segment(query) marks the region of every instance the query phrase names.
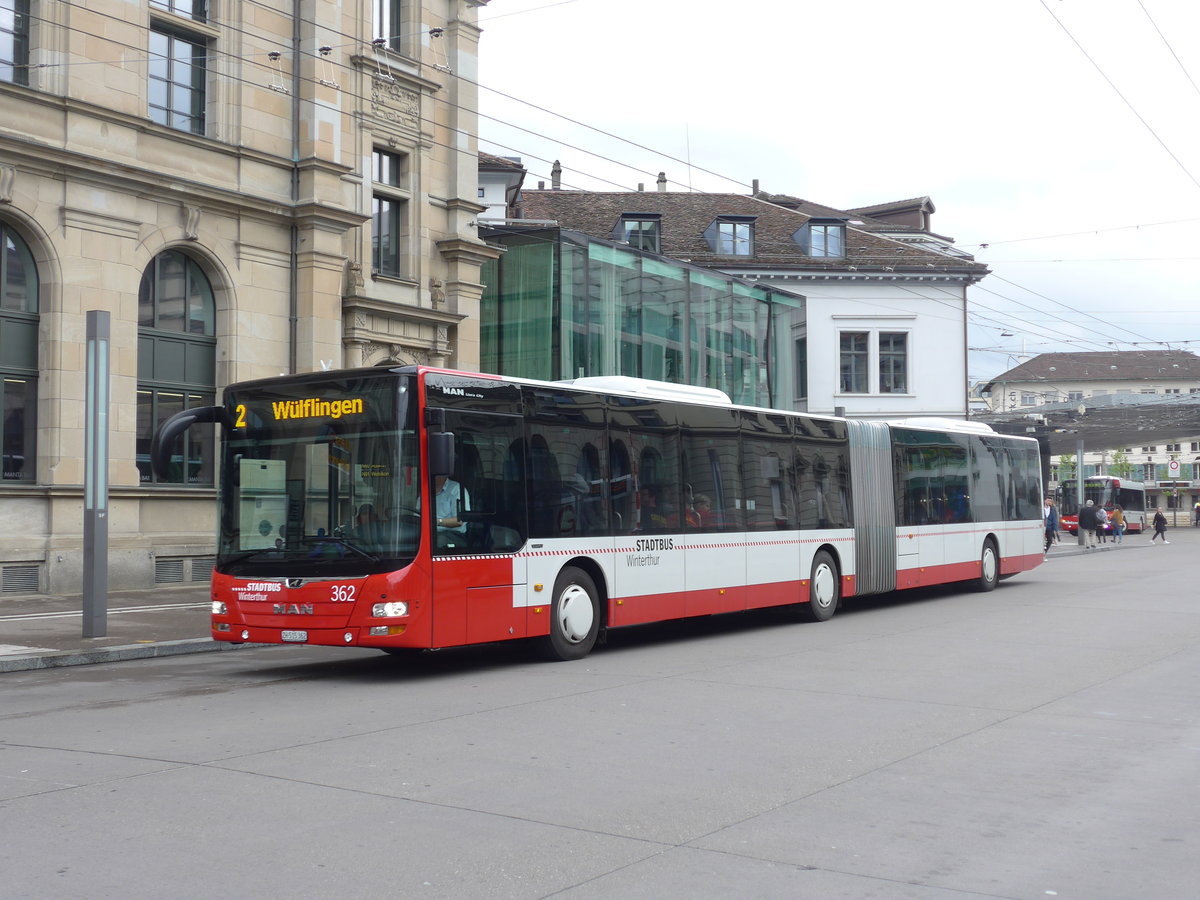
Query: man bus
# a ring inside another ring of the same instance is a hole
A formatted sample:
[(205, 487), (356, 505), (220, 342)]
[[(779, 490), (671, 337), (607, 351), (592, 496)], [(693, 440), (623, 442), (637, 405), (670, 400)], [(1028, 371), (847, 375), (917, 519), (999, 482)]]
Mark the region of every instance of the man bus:
[[(164, 472), (185, 428), (213, 421), (221, 430), (219, 535), (213, 585), (212, 636), (223, 641), (358, 646), (394, 651), (533, 638), (552, 659), (583, 658), (607, 628), (771, 606), (790, 606), (813, 620), (829, 619), (844, 598), (961, 580), (991, 591), (1000, 579), (1041, 563), (1041, 465), (1035, 440), (999, 435), (986, 426), (946, 420), (871, 422), (735, 406), (718, 391), (620, 377), (547, 383), (420, 367), (394, 367), (282, 376), (230, 386), (222, 406), (184, 411), (162, 424), (152, 449), (153, 464)], [(445, 477), (458, 485), (447, 502), (440, 487)]]

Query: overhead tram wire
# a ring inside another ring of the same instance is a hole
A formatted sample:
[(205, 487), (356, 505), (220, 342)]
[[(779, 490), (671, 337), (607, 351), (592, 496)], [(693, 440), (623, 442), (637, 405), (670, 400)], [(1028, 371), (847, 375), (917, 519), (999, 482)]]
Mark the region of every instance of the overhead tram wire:
[[(28, 65), (29, 69), (69, 68), (82, 66), (127, 64), (131, 62), (149, 63), (153, 57), (142, 47), (108, 38), (106, 42), (139, 54), (136, 58), (125, 57), (119, 60), (92, 60)], [(236, 55), (208, 48), (209, 57), (217, 56), (260, 68), (268, 77), (280, 74), (269, 62), (269, 50), (262, 53), (263, 61), (256, 58), (259, 54)], [(207, 74), (234, 83), (250, 87), (269, 88), (269, 85), (246, 76), (216, 71), (209, 67)], [(553, 161), (492, 141), (494, 145), (520, 153), (525, 157), (535, 159), (548, 164)], [(428, 139), (427, 143), (457, 152), (470, 152), (460, 146)], [(479, 136), (466, 130), (446, 125), (447, 130), (479, 140)], [(347, 72), (356, 72), (355, 67), (324, 59), (331, 66)], [(312, 86), (323, 85), (320, 79), (301, 75), (298, 80)], [(338, 87), (339, 91), (364, 104), (367, 98)], [(99, 16), (122, 22), (118, 16), (99, 12), (94, 12)], [(301, 51), (301, 55), (306, 56), (313, 60), (323, 60), (322, 56)], [(301, 102), (315, 105), (318, 101), (312, 97), (300, 97)], [(581, 173), (596, 181), (607, 181), (601, 176)], [(450, 103), (442, 98), (430, 97), (432, 102)], [(614, 182), (607, 182), (626, 191), (627, 186)], [(29, 18), (46, 23), (50, 21), (34, 16)], [(615, 160), (605, 160), (621, 166), (630, 167)], [(251, 34), (242, 29), (230, 28), (236, 32)], [(450, 104), (456, 108), (463, 108), (457, 104)], [(147, 26), (143, 30), (152, 30)]]
[[(1057, 304), (1070, 312), (1090, 318), (1104, 325), (1110, 324), (1090, 313), (1080, 310), (1032, 289), (1016, 283), (996, 274), (997, 279), (1003, 282), (1049, 302)], [(1126, 333), (1139, 337), (1146, 341), (1151, 341), (1155, 339), (1127, 329)], [(1079, 324), (1074, 322), (1070, 324)]]
[[(56, 64), (50, 63), (29, 65), (28, 69), (51, 68), (67, 68), (88, 65), (103, 65), (126, 64), (132, 61), (148, 63), (153, 57), (144, 48), (107, 37), (107, 42), (136, 53), (138, 57), (132, 60), (128, 57), (118, 60), (96, 60), (78, 61)], [(234, 54), (212, 48), (207, 48), (208, 54), (258, 67), (268, 76), (280, 74), (269, 60), (270, 52), (280, 52), (291, 56), (291, 48), (281, 42), (282, 51), (264, 51), (260, 54)], [(592, 157), (645, 176), (655, 177), (657, 173), (639, 168), (632, 165), (557, 139), (548, 139)], [(448, 130), (521, 154), (523, 158), (532, 158), (548, 164), (553, 161), (484, 137), (474, 132), (445, 125)], [(207, 75), (252, 87), (264, 87), (261, 83), (250, 78), (208, 68)], [(326, 58), (322, 55), (302, 50), (298, 54), (348, 73), (357, 73), (357, 67)], [(591, 180), (609, 184), (625, 193), (630, 190), (628, 185), (616, 182), (599, 175), (580, 171)], [(430, 101), (446, 104), (455, 109), (464, 109), (461, 105), (435, 95), (429, 95)], [(260, 34), (229, 25), (221, 25), (235, 33), (260, 38)], [(337, 46), (343, 47), (350, 46), (374, 47), (369, 43), (355, 38)], [(299, 75), (298, 80), (313, 86), (324, 85), (321, 79)], [(89, 10), (91, 14), (126, 24), (123, 19), (112, 14)], [(368, 98), (359, 94), (352, 94), (339, 86), (338, 90), (357, 101), (365, 103)], [(434, 145), (461, 152), (467, 152), (461, 147), (432, 140)], [(473, 108), (472, 113), (478, 117), (497, 122), (503, 121)], [(546, 137), (537, 132), (518, 126), (510, 126), (537, 137)], [(299, 101), (312, 104), (318, 102), (312, 97), (301, 97)], [(35, 16), (29, 16), (33, 20), (55, 25), (49, 20)], [(322, 29), (323, 31), (345, 37), (351, 37), (339, 32)], [(151, 26), (137, 26), (148, 33)], [(476, 82), (464, 78), (467, 83), (479, 86)], [(450, 77), (462, 77), (450, 70)], [(311, 20), (301, 19), (309, 24), (315, 24)], [(421, 33), (430, 33), (435, 29), (428, 29)], [(259, 3), (255, 3), (262, 8), (268, 8)], [(580, 185), (578, 190), (586, 190)]]
[[(1107, 341), (1112, 339), (1112, 334), (1108, 332), (1102, 332), (1091, 327), (1047, 311), (1041, 310), (1027, 303), (999, 293), (981, 285), (974, 285), (977, 289), (1009, 301), (1032, 311), (1044, 314), (1055, 321), (1099, 335)], [(1106, 325), (1102, 320), (1097, 320)], [(1000, 280), (1006, 281), (1001, 277)]]
[(1112, 232), (1173, 225), (1189, 224), (1200, 221), (1200, 217), (1191, 217), (1180, 219), (1159, 221), (1129, 225), (1115, 226), (1063, 233), (1020, 238), (1006, 239), (962, 244), (958, 246), (986, 249), (990, 247), (1016, 243), (1023, 243), (1074, 237), (1103, 234)]
[[(476, 88), (481, 89), (521, 104), (530, 108), (629, 145), (638, 149), (647, 151), (667, 160), (691, 167), (696, 170), (744, 188), (751, 188), (751, 185), (739, 180), (693, 164), (656, 149), (632, 140), (596, 127), (584, 122), (546, 108), (468, 78), (456, 72), (449, 72), (450, 75)], [(335, 34), (340, 37), (346, 38), (347, 42), (339, 46), (351, 46), (363, 42), (354, 36), (324, 28), (318, 23), (309, 19), (302, 19), (305, 23), (316, 27), (320, 27), (327, 33)], [(628, 164), (607, 160), (632, 171), (642, 171)], [(520, 12), (532, 12), (537, 10), (527, 10), (491, 17), (492, 19), (499, 18), (505, 15), (514, 15)], [(256, 0), (246, 0), (256, 5), (263, 6)], [(484, 25), (488, 19), (484, 19), (479, 24)]]
[[(667, 159), (678, 162), (684, 162), (666, 154), (662, 154), (658, 151), (637, 142), (628, 140), (617, 135), (595, 128), (577, 120), (567, 117), (521, 99), (505, 93), (497, 91), (479, 83), (458, 75), (452, 71), (448, 73), (453, 77), (461, 78), (466, 82), (485, 89), (499, 94), (520, 103), (530, 106), (530, 107), (589, 129), (596, 132), (624, 142), (641, 149), (644, 149), (662, 156)], [(273, 68), (266, 62), (260, 61), (248, 56), (240, 56), (219, 51), (210, 51), (221, 55), (226, 58), (240, 61), (263, 69), (266, 74), (271, 75), (277, 74), (277, 70)], [(346, 71), (358, 71), (356, 67), (326, 59), (325, 57), (305, 51), (299, 51), (301, 56), (306, 56), (315, 61), (319, 59), (325, 63)], [(653, 173), (642, 170), (614, 159), (608, 158), (577, 147), (572, 147), (572, 149), (579, 149), (590, 156), (612, 163), (635, 172), (639, 172), (649, 175), (653, 175)], [(213, 72), (210, 70), (211, 75), (227, 78), (235, 82), (253, 86), (262, 87), (263, 85), (248, 78), (236, 76), (226, 73)], [(870, 264), (876, 262), (880, 265), (887, 264), (897, 264), (897, 259), (893, 256), (871, 257), (860, 257), (856, 259)], [(495, 141), (485, 141), (495, 146), (504, 147), (522, 155), (523, 158), (528, 157), (539, 160), (547, 164), (551, 161), (532, 154), (527, 153), (519, 148), (512, 148)], [(474, 134), (464, 129), (457, 129), (448, 125), (442, 126), (451, 131), (462, 134), (477, 140), (486, 140), (477, 134)], [(712, 171), (698, 167), (692, 167), (735, 184), (744, 185), (744, 183)], [(622, 189), (622, 192), (629, 192), (629, 189), (625, 186), (594, 175), (588, 175), (589, 178), (606, 182)], [(432, 141), (435, 145), (461, 152), (469, 152), (458, 146), (436, 141)], [(372, 46), (359, 39), (355, 38), (341, 46)], [(109, 41), (115, 44), (137, 52), (144, 52), (142, 48), (116, 41)], [(305, 81), (313, 85), (321, 83), (319, 79), (299, 76), (300, 80)], [(458, 108), (460, 107), (441, 97), (430, 97), (435, 102), (442, 102)], [(236, 33), (251, 34), (247, 31), (226, 25), (222, 27), (228, 28)], [(101, 13), (93, 12), (94, 15), (106, 16), (115, 21), (119, 21), (118, 17)], [(350, 94), (356, 100), (360, 102), (366, 102), (366, 98), (360, 95)], [(315, 98), (308, 97), (300, 98), (304, 102), (316, 103)], [(951, 268), (955, 265), (955, 261), (948, 261), (944, 268)], [(992, 291), (988, 291), (1004, 299), (1012, 300), (1014, 298), (1009, 298)], [(482, 115), (484, 118), (491, 119), (495, 118), (479, 113), (475, 110), (476, 115)], [(1066, 308), (1071, 309), (1069, 306), (1058, 301), (1050, 301), (1058, 303)], [(520, 129), (536, 136), (538, 134), (527, 129)], [(66, 63), (65, 65), (81, 65), (87, 63)], [(328, 29), (322, 29), (328, 33), (341, 34), (337, 32), (332, 32)], [(1154, 343), (1164, 343), (1162, 342), (1155, 342), (1148, 338), (1145, 338), (1146, 341)], [(147, 54), (144, 58), (148, 64), (150, 56)], [(769, 246), (760, 241), (757, 246)], [(906, 248), (901, 247), (898, 252), (903, 253)], [(1022, 287), (1012, 282), (1008, 282), (1017, 287)], [(1001, 280), (1008, 281), (1000, 276), (996, 276)], [(106, 61), (96, 61), (97, 65)], [(881, 236), (875, 235), (881, 239), (888, 239)], [(145, 30), (150, 31), (149, 27), (146, 25)], [(254, 5), (262, 6), (261, 2)], [(1004, 241), (991, 243), (1006, 243)], [(122, 62), (129, 62), (127, 58)], [(1178, 220), (1181, 221), (1194, 221), (1192, 220)], [(700, 193), (712, 193), (710, 192), (697, 192)], [(960, 245), (963, 246), (975, 246), (973, 245)], [(249, 0), (249, 2), (255, 2), (255, 0)], [(791, 212), (797, 212), (794, 210), (788, 210)], [(992, 310), (999, 313), (999, 310)], [(310, 20), (306, 20), (315, 25)], [(1080, 232), (1085, 234), (1090, 232)], [(340, 35), (342, 36), (351, 37), (346, 35)], [(584, 171), (582, 174), (587, 175)], [(1044, 298), (1049, 300), (1052, 298)], [(1076, 312), (1082, 311), (1072, 310)]]
[[(275, 74), (274, 70), (273, 70), (263, 62), (259, 62), (247, 57), (237, 57), (230, 54), (225, 54), (226, 57), (241, 60), (239, 61), (247, 62), (253, 65), (257, 65), (267, 71), (268, 74)], [(867, 258), (861, 257), (856, 258), (860, 261), (864, 261), (870, 263), (877, 260), (883, 262), (888, 262), (895, 263), (896, 259), (890, 256), (886, 257), (865, 257)], [(235, 81), (239, 81), (246, 84), (256, 85), (257, 83), (245, 78), (230, 75), (226, 73), (221, 73), (224, 77), (234, 79)], [(462, 148), (447, 144), (443, 144), (435, 141), (434, 143), (449, 149), (459, 150)], [(472, 135), (464, 129), (455, 129), (451, 128), (451, 130), (474, 137), (478, 140), (478, 135)], [(338, 63), (334, 63), (332, 64), (344, 69), (349, 69), (354, 68)], [(123, 46), (133, 50), (140, 50), (140, 48), (134, 47), (132, 45), (124, 44)], [(314, 79), (303, 79), (312, 84), (316, 84), (318, 80)], [(618, 161), (610, 159), (606, 161), (612, 162), (617, 165), (625, 165)], [(540, 160), (547, 163), (551, 161), (534, 156), (535, 159), (542, 159)], [(450, 102), (445, 100), (442, 98), (433, 98), (436, 100), (443, 102)], [(312, 54), (306, 54), (316, 61), (317, 57)], [(524, 152), (517, 148), (509, 148), (519, 152)], [(905, 248), (901, 247), (898, 252), (903, 253)], [(316, 102), (309, 98), (301, 98), (312, 102)], [(765, 245), (760, 240), (759, 245), (761, 247)], [(361, 44), (361, 41), (355, 41), (354, 44)], [(359, 97), (355, 99), (363, 100), (366, 98)], [(614, 185), (622, 188), (625, 186), (619, 185)], [(992, 310), (995, 312), (999, 313), (999, 310)], [(605, 157), (596, 157), (600, 159)], [(497, 145), (501, 147), (505, 145)], [(645, 173), (649, 175), (653, 173)], [(1013, 299), (1011, 298), (1003, 298), (1006, 299)], [(147, 62), (149, 58), (147, 55)], [(634, 171), (640, 171), (635, 169), (634, 169)], [(998, 296), (1004, 296), (1002, 295), (997, 295)]]
[[(648, 146), (611, 133), (522, 99), (495, 89), (467, 78), (454, 72), (450, 72), (451, 77), (456, 77), (474, 86), (500, 95), (537, 110), (638, 148), (646, 150), (669, 161), (685, 164), (690, 163)], [(959, 244), (958, 247), (985, 247), (1002, 244), (1029, 241), (1043, 240), (1117, 230), (1175, 224), (1182, 224), (1195, 221), (1200, 221), (1200, 217), (1116, 227), (1027, 238), (1005, 239), (975, 244)], [(301, 21), (318, 29), (322, 32), (346, 39), (339, 47), (355, 46), (370, 47), (370, 43), (354, 36), (329, 28), (314, 20), (302, 17)], [(518, 153), (543, 162), (551, 161), (520, 149), (508, 146), (462, 129), (449, 129), (467, 136)], [(240, 56), (209, 48), (211, 52), (215, 52), (228, 59), (243, 61), (261, 67), (271, 75), (276, 71), (265, 62), (260, 62), (245, 56)], [(590, 155), (634, 172), (653, 176), (654, 174), (630, 164), (599, 155), (581, 148), (572, 147)], [(354, 66), (332, 61), (310, 52), (301, 50), (300, 53), (314, 61), (320, 59), (333, 66), (348, 72), (356, 71)], [(742, 187), (752, 187), (732, 177), (693, 165), (692, 168)], [(610, 184), (629, 192), (628, 186), (579, 170), (582, 175), (595, 180)], [(213, 73), (212, 74), (231, 79), (236, 82), (259, 87), (257, 82), (223, 73)], [(257, 33), (226, 24), (221, 26), (239, 34), (259, 38)], [(93, 14), (126, 24), (123, 19), (114, 15), (88, 10)], [(273, 11), (273, 8), (264, 4), (259, 0), (246, 0), (251, 4), (263, 9)], [(441, 97), (430, 97), (435, 102), (446, 103), (458, 109), (463, 108)], [(109, 41), (139, 52), (142, 48), (114, 41)], [(320, 84), (320, 80), (301, 76), (302, 80), (314, 85)], [(494, 121), (495, 118), (474, 110), (475, 114)], [(364, 103), (367, 99), (360, 95), (353, 95), (356, 100)], [(461, 148), (435, 142), (437, 145), (457, 150)], [(63, 66), (79, 65), (87, 63), (64, 63)], [(300, 98), (305, 102), (316, 102), (311, 98)], [(520, 129), (531, 134), (541, 136), (528, 129)], [(528, 10), (506, 15), (512, 15), (536, 10)], [(424, 29), (419, 33), (429, 33), (431, 29)], [(48, 22), (49, 20), (31, 17), (43, 22)], [(149, 26), (140, 26), (145, 30), (149, 30)], [(695, 191), (699, 193), (713, 193), (715, 192)], [(279, 44), (286, 49), (291, 50), (284, 44)], [(128, 62), (125, 58), (119, 62)], [(118, 61), (115, 60), (106, 62), (114, 63)]]
[(1196, 93), (1200, 96), (1200, 88), (1195, 81), (1167, 38), (1141, 0), (1137, 0), (1139, 6), (1159, 36), (1163, 43), (1167, 48)]
[[(753, 187), (737, 179), (700, 167), (692, 165), (689, 161), (682, 160), (663, 152), (640, 143), (606, 131), (587, 124), (583, 122), (553, 111), (546, 108), (490, 87), (462, 76), (455, 72), (450, 72), (450, 76), (458, 78), (478, 88), (481, 88), (550, 115), (579, 126), (638, 148), (645, 150), (670, 161), (692, 166), (692, 168), (742, 187)], [(341, 47), (352, 46), (370, 46), (369, 42), (364, 41), (359, 37), (332, 29), (321, 23), (316, 22), (315, 20), (302, 17), (301, 21), (314, 27), (324, 33), (347, 39), (344, 43), (337, 45)], [(1092, 231), (1074, 232), (1073, 233), (1047, 236), (1036, 238), (1026, 238), (995, 241), (978, 244), (962, 244), (961, 247), (988, 246), (995, 244), (1010, 243), (1018, 241), (1039, 240), (1047, 239), (1055, 237), (1062, 237), (1093, 233)], [(1047, 7), (1047, 11), (1067, 34), (1080, 50), (1106, 79), (1111, 85), (1112, 83), (1098, 66), (1091, 58), (1073, 36), (1063, 23), (1059, 21), (1052, 11)], [(1121, 226), (1115, 229), (1098, 229), (1103, 231), (1130, 228), (1150, 227), (1155, 225), (1178, 224), (1194, 221), (1200, 221), (1200, 217), (1170, 221), (1172, 222), (1167, 222), (1147, 223), (1143, 225)], [(227, 28), (233, 32), (258, 38), (260, 36), (256, 33), (224, 23), (221, 27)], [(628, 164), (598, 156), (597, 158), (602, 158), (617, 165), (635, 172), (643, 172), (645, 171)], [(275, 12), (274, 8), (267, 5), (257, 0), (247, 0), (245, 1), (262, 9)], [(112, 20), (121, 22), (124, 26), (128, 24), (122, 19), (116, 16), (89, 10), (92, 14), (103, 16)], [(506, 146), (497, 142), (489, 141), (481, 136), (482, 135), (470, 135), (477, 140), (483, 140), (501, 147)], [(221, 51), (216, 51), (226, 57), (232, 59), (245, 60), (245, 57), (241, 57), (233, 54), (224, 53)], [(499, 18), (503, 16), (520, 14), (537, 11), (538, 10), (528, 10), (518, 11), (500, 16), (494, 16), (490, 18)], [(591, 177), (618, 187), (617, 183), (596, 176), (588, 175)], [(331, 64), (350, 71), (353, 67), (348, 66), (327, 60)], [(321, 57), (301, 50), (302, 55), (306, 55), (315, 60)], [(252, 63), (272, 71), (265, 63), (253, 63)], [(319, 79), (305, 79), (312, 83), (319, 83)], [(132, 45), (122, 45), (134, 50), (140, 50)], [(450, 102), (440, 98), (433, 98), (434, 100), (442, 102)], [(432, 29), (424, 29), (419, 33), (429, 33)], [(364, 102), (365, 98), (357, 95), (356, 99)], [(245, 83), (254, 84), (253, 82), (247, 82), (243, 79), (235, 79)], [(550, 4), (551, 6), (564, 5), (564, 3), (558, 3), (556, 4)], [(307, 101), (312, 102), (309, 98), (300, 98)], [(527, 154), (535, 158), (540, 158), (532, 154)], [(478, 109), (473, 111), (479, 116)], [(574, 0), (565, 0), (565, 2), (574, 2)], [(1045, 0), (1041, 0), (1044, 7), (1045, 7)], [(49, 21), (44, 19), (39, 19), (39, 21)], [(522, 152), (518, 148), (515, 152)], [(286, 48), (285, 44), (279, 45)], [(539, 7), (538, 9), (547, 8), (545, 7)], [(1136, 116), (1137, 111), (1133, 110)], [(63, 65), (73, 65), (70, 63)], [(493, 118), (491, 117), (485, 116), (485, 118)], [(581, 174), (587, 174), (582, 171)], [(1116, 90), (1115, 85), (1112, 86)], [(1120, 95), (1119, 91), (1116, 92)]]
[(1143, 125), (1191, 182), (1200, 189), (1200, 182), (1172, 150), (1137, 109), (1125, 96), (1107, 74), (1092, 57), (1078, 40), (1047, 4), (1046, 0), (1039, 0), (1042, 6), (1116, 94)]

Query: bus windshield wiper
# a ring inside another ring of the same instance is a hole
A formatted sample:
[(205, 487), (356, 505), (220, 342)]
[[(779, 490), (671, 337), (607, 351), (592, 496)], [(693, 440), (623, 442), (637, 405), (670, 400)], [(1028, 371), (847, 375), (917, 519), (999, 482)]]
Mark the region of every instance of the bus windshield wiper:
[(232, 554), (224, 554), (220, 556), (220, 561), (224, 565), (242, 562), (262, 554), (275, 554), (279, 556), (285, 555), (285, 551), (281, 548), (275, 547), (267, 547), (254, 549)]
[(379, 561), (380, 557), (356, 545), (344, 537), (320, 535), (318, 536), (310, 536), (306, 535), (301, 538), (301, 542), (322, 543), (334, 543), (340, 545), (373, 563)]

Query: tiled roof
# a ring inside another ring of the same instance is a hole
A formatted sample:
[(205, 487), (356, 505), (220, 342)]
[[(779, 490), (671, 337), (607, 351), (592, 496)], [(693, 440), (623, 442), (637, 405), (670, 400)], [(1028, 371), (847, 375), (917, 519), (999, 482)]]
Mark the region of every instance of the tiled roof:
[[(524, 218), (559, 222), (560, 227), (610, 241), (623, 214), (649, 214), (661, 216), (661, 254), (700, 265), (741, 269), (790, 267), (822, 270), (855, 268), (927, 274), (933, 271), (950, 271), (982, 277), (988, 270), (965, 254), (949, 254), (883, 237), (859, 225), (847, 225), (845, 258), (808, 257), (792, 237), (811, 218), (836, 218), (845, 221), (860, 218), (851, 213), (798, 200), (799, 208), (784, 208), (766, 200), (743, 195), (672, 192), (594, 192), (551, 190), (525, 190), (521, 201)], [(754, 255), (732, 257), (714, 254), (704, 238), (705, 229), (719, 216), (754, 216)], [(881, 229), (886, 223), (871, 223)]]
[(480, 150), (479, 155), (479, 168), (484, 169), (508, 169), (520, 171), (524, 171), (524, 167), (519, 159), (497, 156)]
[(1049, 380), (1060, 382), (1069, 380), (1122, 382), (1134, 380), (1162, 381), (1169, 380), (1191, 380), (1200, 382), (1200, 356), (1188, 352), (1168, 350), (1133, 351), (1065, 352), (1041, 354), (992, 379), (992, 383)]

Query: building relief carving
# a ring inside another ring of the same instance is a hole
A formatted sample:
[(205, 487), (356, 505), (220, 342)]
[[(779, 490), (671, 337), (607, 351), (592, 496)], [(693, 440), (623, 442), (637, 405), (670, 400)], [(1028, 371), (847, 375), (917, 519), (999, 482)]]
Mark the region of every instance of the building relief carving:
[(186, 240), (195, 241), (199, 239), (199, 225), (201, 217), (201, 209), (197, 206), (187, 204), (184, 208), (184, 236)]
[(420, 98), (419, 93), (395, 83), (372, 79), (372, 113), (376, 118), (413, 129), (417, 128), (420, 116)]
[[(343, 297), (352, 297), (361, 294), (364, 288), (364, 281), (361, 263), (355, 260), (347, 259), (345, 263), (343, 290)], [(357, 321), (356, 324), (363, 324)]]

